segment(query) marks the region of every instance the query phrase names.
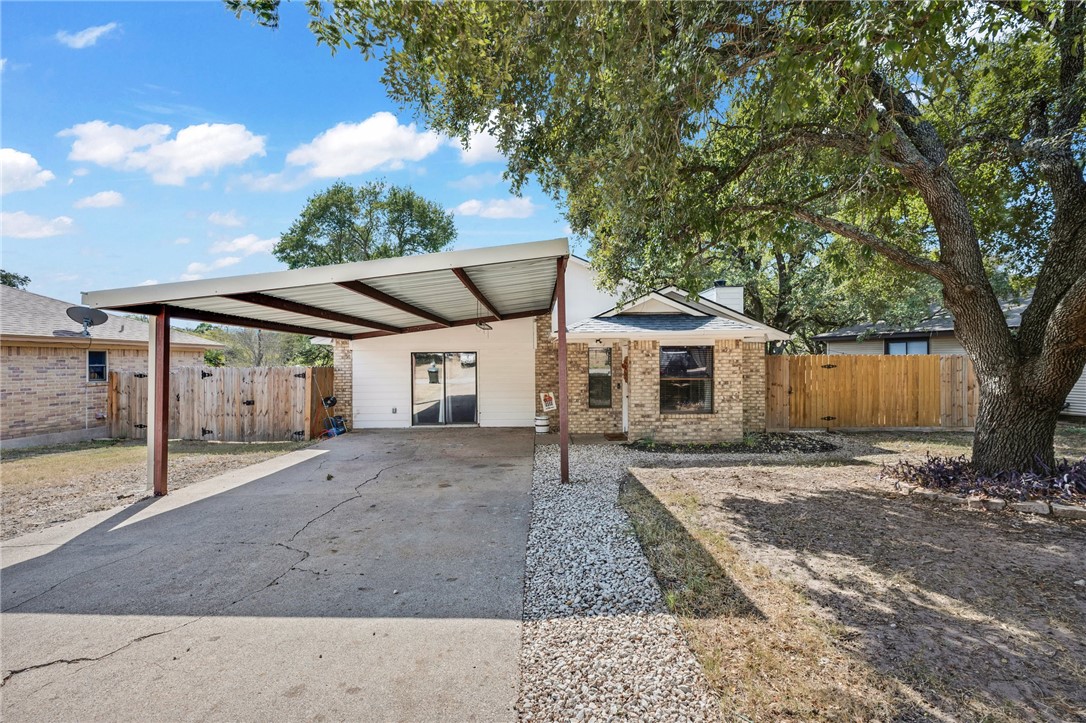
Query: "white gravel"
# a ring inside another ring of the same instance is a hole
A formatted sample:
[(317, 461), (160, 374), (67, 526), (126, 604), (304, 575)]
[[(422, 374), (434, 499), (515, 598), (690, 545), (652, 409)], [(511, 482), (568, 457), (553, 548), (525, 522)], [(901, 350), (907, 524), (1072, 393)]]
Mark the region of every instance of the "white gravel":
[(698, 721), (716, 718), (715, 708), (699, 666), (689, 648), (674, 617), (666, 611), (657, 583), (632, 531), (627, 515), (617, 504), (618, 489), (628, 467), (645, 461), (645, 455), (616, 446), (575, 446), (571, 448), (572, 485), (558, 483), (558, 446), (549, 445), (536, 448), (533, 488), (534, 506), (528, 540), (523, 636), (521, 656), (522, 683), (518, 709), (522, 720), (595, 720), (628, 719), (658, 721)]

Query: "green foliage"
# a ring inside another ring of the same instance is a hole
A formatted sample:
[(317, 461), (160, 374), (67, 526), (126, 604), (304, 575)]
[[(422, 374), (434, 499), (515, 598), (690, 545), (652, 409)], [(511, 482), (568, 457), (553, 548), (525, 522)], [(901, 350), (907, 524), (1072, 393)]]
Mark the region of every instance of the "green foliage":
[(214, 349), (205, 351), (204, 360), (208, 366), (217, 367), (226, 366), (239, 367), (262, 366), (331, 366), (333, 362), (331, 347), (313, 344), (309, 336), (242, 328), (224, 327), (202, 322), (191, 332), (222, 343), (226, 349)]
[(341, 181), (310, 198), (299, 217), (281, 237), (272, 253), (291, 269), (442, 251), (448, 248), (457, 237), (452, 213), (446, 211), (438, 204), (424, 198), (407, 187), (389, 186), (382, 182), (367, 183), (355, 188)]
[(8, 286), (19, 289), (25, 289), (31, 280), (28, 276), (0, 269), (0, 285)]
[[(566, 206), (572, 229), (592, 239), (592, 262), (612, 285), (628, 280), (631, 295), (666, 282), (694, 289), (709, 268), (739, 266), (749, 287), (765, 293), (781, 280), (777, 257), (790, 264), (793, 292), (764, 305), (785, 324), (801, 319), (810, 328), (856, 315), (913, 317), (938, 295), (939, 284), (920, 274), (949, 259), (944, 244), (950, 225), (931, 210), (964, 197), (971, 235), (993, 286), (1032, 286), (1047, 254), (1055, 206), (1044, 163), (1021, 149), (1042, 137), (1039, 124), (1083, 103), (1082, 79), (1069, 85), (1060, 81), (1059, 57), (1082, 57), (1082, 8), (1052, 0), (1023, 0), (1006, 3), (584, 2), (570, 3), (307, 3), (316, 40), (333, 50), (353, 48), (384, 63), (383, 81), (392, 98), (418, 109), (435, 129), (463, 139), (482, 126), (497, 137), (515, 188), (533, 177)], [(942, 156), (955, 186), (935, 190), (910, 177), (911, 154)], [(269, 26), (279, 21), (275, 2), (230, 0), (227, 7)], [(1073, 155), (1081, 176), (1084, 144), (1080, 121), (1052, 144)], [(825, 314), (844, 298), (863, 300), (830, 317)], [(820, 233), (796, 231), (797, 221), (818, 226)]]
[(226, 355), (223, 349), (206, 349), (204, 353), (204, 363), (210, 367), (221, 367), (226, 366)]

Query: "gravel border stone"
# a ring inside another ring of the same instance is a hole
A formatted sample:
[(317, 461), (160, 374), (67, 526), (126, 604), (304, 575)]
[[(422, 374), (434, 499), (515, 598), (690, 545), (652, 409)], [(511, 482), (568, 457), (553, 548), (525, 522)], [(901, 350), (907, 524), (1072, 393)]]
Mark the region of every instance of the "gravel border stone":
[(617, 505), (619, 486), (628, 468), (641, 460), (642, 455), (614, 446), (577, 445), (571, 448), (571, 467), (577, 475), (570, 486), (559, 483), (557, 445), (536, 447), (533, 489), (534, 506), (528, 540), (521, 659), (521, 692), (517, 707), (521, 720), (603, 721), (624, 718), (651, 721), (699, 721), (716, 719), (716, 704), (675, 618), (666, 610), (657, 583), (635, 537), (626, 513)]

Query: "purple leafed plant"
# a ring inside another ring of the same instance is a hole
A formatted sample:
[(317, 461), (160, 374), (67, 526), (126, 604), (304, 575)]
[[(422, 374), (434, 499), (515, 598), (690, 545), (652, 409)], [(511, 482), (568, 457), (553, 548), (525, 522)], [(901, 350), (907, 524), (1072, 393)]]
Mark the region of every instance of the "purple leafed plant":
[(1038, 459), (1033, 470), (1019, 471), (1007, 471), (989, 475), (979, 473), (965, 457), (941, 457), (929, 455), (922, 463), (903, 461), (895, 465), (884, 465), (882, 472), (883, 477), (895, 480), (895, 485), (910, 484), (966, 495), (983, 495), (1017, 501), (1032, 499), (1058, 499), (1086, 504), (1086, 457), (1077, 461), (1063, 459), (1050, 466)]

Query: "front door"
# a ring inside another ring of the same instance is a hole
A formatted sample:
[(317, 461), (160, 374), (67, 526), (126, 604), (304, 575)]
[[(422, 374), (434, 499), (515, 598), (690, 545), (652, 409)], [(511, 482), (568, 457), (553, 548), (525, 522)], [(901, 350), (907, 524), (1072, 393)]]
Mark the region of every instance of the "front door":
[(476, 370), (477, 354), (473, 352), (426, 352), (412, 354), (413, 385), (412, 396), (412, 425), (473, 424), (477, 422), (477, 383)]

